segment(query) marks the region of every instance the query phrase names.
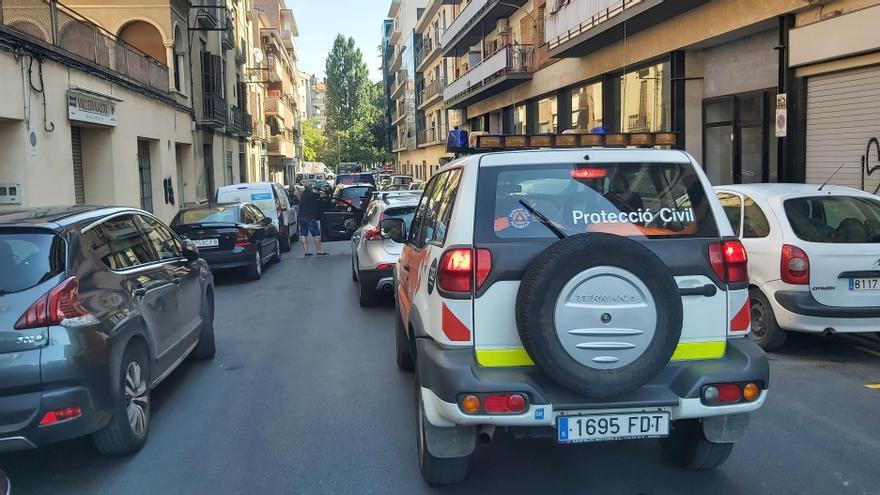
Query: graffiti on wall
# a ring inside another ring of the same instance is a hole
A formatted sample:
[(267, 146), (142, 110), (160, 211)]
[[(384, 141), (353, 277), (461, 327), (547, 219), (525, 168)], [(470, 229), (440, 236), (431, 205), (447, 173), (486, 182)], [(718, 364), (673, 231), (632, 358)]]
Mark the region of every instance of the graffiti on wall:
[[(865, 154), (862, 158), (862, 168), (861, 172), (862, 176), (861, 181), (862, 189), (867, 191), (867, 187), (866, 180), (876, 172), (880, 171), (880, 140), (875, 137), (869, 140)], [(880, 185), (879, 183), (872, 193), (877, 195), (880, 191)]]

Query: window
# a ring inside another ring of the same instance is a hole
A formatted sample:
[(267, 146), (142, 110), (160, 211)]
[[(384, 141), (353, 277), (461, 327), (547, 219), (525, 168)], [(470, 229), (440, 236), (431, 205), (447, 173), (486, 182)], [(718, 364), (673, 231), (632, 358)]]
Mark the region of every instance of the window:
[(454, 202), (460, 180), (461, 169), (454, 169), (436, 176), (432, 183), (430, 190), (424, 192), (420, 206), (420, 212), (424, 207), (424, 216), (420, 223), (416, 241), (416, 246), (423, 246), (426, 242), (442, 246), (445, 242)]
[(719, 200), (736, 236), (740, 236), (740, 229), (742, 210), (742, 199), (738, 194), (726, 193), (718, 193), (717, 195)]
[(775, 136), (773, 120), (775, 116), (772, 106), (774, 100), (775, 89), (710, 99), (703, 102), (704, 122), (704, 150), (703, 163), (710, 181), (716, 184), (769, 182), (777, 180), (778, 172), (777, 148), (778, 142)]
[(538, 101), (538, 112), (537, 133), (556, 133), (557, 131), (558, 118), (557, 109), (557, 100), (555, 95), (549, 97), (543, 98)]
[(153, 212), (151, 172), (151, 167), (149, 141), (141, 139), (137, 139), (137, 146), (138, 167), (139, 175), (139, 184), (141, 200), (141, 209), (149, 212)]
[(221, 223), (234, 223), (238, 221), (236, 207), (232, 206), (214, 206), (212, 207), (203, 207), (186, 210), (179, 213), (172, 222), (172, 225), (179, 225), (214, 222)]
[(809, 242), (828, 243), (880, 243), (880, 202), (868, 198), (844, 196), (821, 196), (790, 199), (784, 202), (785, 213), (795, 233), (799, 238)]
[(527, 106), (524, 104), (520, 105), (516, 105), (513, 110), (513, 134), (523, 135), (527, 133), (527, 121), (526, 112)]
[(670, 62), (666, 61), (628, 72), (615, 79), (613, 86), (616, 115), (620, 117), (619, 126), (620, 131), (627, 133), (650, 132), (662, 132), (671, 130), (671, 103)]
[(769, 236), (770, 232), (770, 226), (767, 218), (760, 207), (750, 197), (745, 197), (744, 200), (745, 205), (743, 215), (743, 238), (763, 238)]
[(588, 131), (603, 127), (603, 117), (602, 102), (603, 94), (601, 81), (595, 83), (582, 86), (573, 89), (571, 96), (571, 128), (579, 130)]
[[(141, 232), (137, 227), (131, 214), (109, 219), (89, 231), (87, 237), (93, 245), (93, 250), (99, 254), (103, 263), (113, 270), (123, 270), (159, 260), (151, 243)], [(109, 245), (109, 249), (101, 249), (105, 245)]]
[(599, 163), (587, 165), (569, 164), (485, 168), (481, 170), (477, 194), (477, 206), (476, 231), (477, 243), (513, 239), (555, 239), (555, 235), (522, 206), (523, 201), (555, 223), (568, 235), (587, 232), (601, 232), (624, 236), (653, 238), (716, 237), (718, 233), (706, 192), (691, 165), (683, 163)]
[(163, 225), (153, 218), (140, 215), (135, 215), (136, 224), (148, 239), (154, 251), (154, 258), (163, 261), (180, 258), (180, 247), (177, 240), (172, 232)]
[(21, 231), (0, 232), (0, 271), (3, 275), (0, 279), (0, 292), (11, 293), (25, 290), (44, 282), (61, 273), (65, 270), (65, 244), (61, 237), (45, 231), (40, 233)]
[(241, 210), (242, 220), (247, 223), (252, 224), (256, 224), (260, 223), (265, 216), (259, 209), (252, 205), (244, 205)]
[(232, 151), (226, 151), (225, 160), (225, 166), (226, 184), (229, 185), (234, 183), (234, 176), (232, 158)]

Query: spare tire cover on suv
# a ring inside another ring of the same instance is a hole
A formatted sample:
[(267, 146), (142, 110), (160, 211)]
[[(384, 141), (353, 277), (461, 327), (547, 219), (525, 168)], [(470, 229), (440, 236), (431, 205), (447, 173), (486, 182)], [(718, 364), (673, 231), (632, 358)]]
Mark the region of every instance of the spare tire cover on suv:
[(635, 390), (649, 381), (667, 365), (680, 339), (683, 309), (677, 285), (667, 266), (649, 249), (628, 238), (597, 233), (575, 235), (556, 242), (537, 257), (523, 276), (516, 300), (516, 316), (519, 334), (526, 350), (539, 367), (559, 383), (591, 398), (607, 398)]

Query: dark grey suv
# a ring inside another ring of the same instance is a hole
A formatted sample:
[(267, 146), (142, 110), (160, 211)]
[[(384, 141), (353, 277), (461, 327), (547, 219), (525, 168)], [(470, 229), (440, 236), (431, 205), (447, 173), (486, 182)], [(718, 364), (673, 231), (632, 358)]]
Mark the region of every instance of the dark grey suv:
[(212, 358), (215, 352), (213, 328), (213, 278), (191, 241), (183, 241), (159, 220), (145, 212), (128, 208), (77, 207), (56, 209), (27, 209), (0, 213), (0, 452), (25, 449), (92, 433), (97, 448), (108, 455), (136, 451), (145, 443), (150, 421), (150, 391), (191, 354), (197, 358)]

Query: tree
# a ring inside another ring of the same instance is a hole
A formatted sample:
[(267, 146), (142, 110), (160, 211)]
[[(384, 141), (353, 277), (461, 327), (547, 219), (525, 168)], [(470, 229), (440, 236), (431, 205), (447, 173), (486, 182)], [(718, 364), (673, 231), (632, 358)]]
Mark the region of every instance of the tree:
[(327, 137), (320, 133), (316, 126), (316, 122), (314, 118), (310, 118), (303, 124), (303, 154), (305, 161), (313, 162), (316, 161), (325, 161), (329, 153)]

